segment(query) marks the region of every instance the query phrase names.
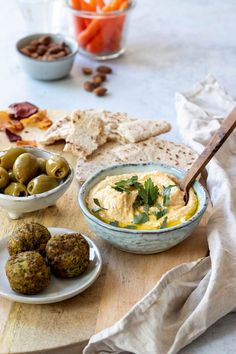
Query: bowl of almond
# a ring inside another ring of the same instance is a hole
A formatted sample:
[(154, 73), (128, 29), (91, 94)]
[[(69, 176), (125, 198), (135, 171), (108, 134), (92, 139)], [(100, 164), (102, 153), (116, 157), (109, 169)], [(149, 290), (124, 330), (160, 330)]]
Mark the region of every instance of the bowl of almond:
[(41, 33), (27, 36), (21, 39), (17, 42), (16, 47), (23, 70), (31, 77), (38, 80), (55, 80), (64, 78), (70, 73), (78, 50), (78, 45), (72, 38), (58, 34), (39, 34)]

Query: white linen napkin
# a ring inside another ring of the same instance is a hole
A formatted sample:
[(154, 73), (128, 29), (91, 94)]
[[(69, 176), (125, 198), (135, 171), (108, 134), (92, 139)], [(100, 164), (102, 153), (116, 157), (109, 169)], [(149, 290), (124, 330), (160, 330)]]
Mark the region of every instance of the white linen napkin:
[[(213, 159), (208, 166), (208, 175), (207, 184), (213, 206), (213, 211), (207, 226), (207, 232), (210, 255), (195, 262), (183, 264), (173, 269), (164, 275), (152, 291), (133, 307), (127, 315), (111, 327), (93, 336), (83, 353), (88, 354), (119, 353), (123, 351), (127, 351), (137, 354), (174, 354), (191, 342), (200, 335), (210, 326), (219, 319), (236, 308), (236, 150), (236, 135), (234, 132), (217, 154), (217, 159)], [(236, 104), (232, 97), (225, 91), (213, 77), (209, 76), (206, 80), (200, 82), (190, 91), (183, 94), (176, 94), (176, 108), (179, 128), (183, 141), (199, 153), (223, 120)]]

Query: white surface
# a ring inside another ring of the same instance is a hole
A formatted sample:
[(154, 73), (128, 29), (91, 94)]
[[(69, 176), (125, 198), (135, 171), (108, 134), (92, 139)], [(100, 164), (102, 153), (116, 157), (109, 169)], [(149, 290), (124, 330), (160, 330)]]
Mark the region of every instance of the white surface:
[[(0, 286), (0, 295), (13, 301), (31, 304), (45, 304), (58, 302), (72, 297), (84, 291), (96, 280), (100, 273), (102, 265), (102, 261), (99, 249), (97, 247), (93, 241), (84, 235), (89, 244), (90, 262), (87, 270), (78, 277), (69, 279), (61, 279), (52, 275), (50, 285), (42, 292), (35, 295), (21, 295), (14, 292), (10, 287), (5, 272), (5, 265), (9, 257), (7, 249), (7, 243), (10, 236), (6, 237), (0, 241), (0, 277), (1, 281)], [(61, 228), (49, 228), (49, 230), (53, 236), (57, 234), (69, 234), (77, 231)]]
[[(179, 137), (176, 127), (174, 104), (174, 93), (184, 91), (191, 87), (197, 81), (204, 78), (210, 72), (230, 91), (232, 95), (236, 95), (235, 79), (236, 75), (236, 65), (235, 36), (236, 24), (235, 20), (236, 6), (236, 0), (197, 0), (139, 0), (137, 6), (132, 15), (128, 41), (128, 49), (125, 55), (112, 63), (114, 73), (107, 84), (110, 95), (103, 98), (98, 98), (82, 90), (82, 85), (84, 78), (80, 73), (81, 66), (90, 62), (78, 56), (70, 78), (61, 81), (48, 83), (37, 82), (30, 79), (21, 70), (14, 48), (16, 40), (25, 34), (25, 30), (21, 16), (13, 0), (0, 0), (1, 9), (0, 14), (0, 38), (1, 52), (0, 57), (1, 107), (5, 107), (14, 101), (29, 100), (42, 107), (47, 107), (63, 109), (86, 108), (95, 108), (99, 107), (114, 110), (125, 111), (139, 117), (145, 117), (153, 119), (162, 117), (172, 122), (173, 131), (165, 136), (177, 141)], [(184, 350), (183, 354), (205, 353), (210, 354), (230, 354), (236, 352), (236, 332), (235, 328), (236, 314), (230, 314)]]

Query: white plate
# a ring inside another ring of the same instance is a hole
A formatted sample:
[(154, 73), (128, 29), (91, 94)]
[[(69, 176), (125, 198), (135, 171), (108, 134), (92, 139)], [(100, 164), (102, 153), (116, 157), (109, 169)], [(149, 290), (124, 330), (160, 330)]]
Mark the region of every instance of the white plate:
[[(56, 277), (52, 275), (50, 285), (42, 292), (35, 295), (21, 295), (16, 293), (11, 289), (5, 273), (5, 265), (9, 257), (7, 245), (9, 237), (6, 237), (0, 241), (0, 295), (8, 299), (18, 302), (32, 304), (45, 304), (58, 302), (72, 297), (80, 293), (86, 289), (96, 280), (100, 273), (102, 265), (102, 259), (99, 250), (93, 241), (84, 235), (83, 235), (89, 244), (90, 252), (90, 262), (87, 270), (77, 278), (67, 279), (56, 278)], [(69, 229), (59, 228), (48, 228), (52, 236), (58, 234), (67, 234), (77, 232)]]

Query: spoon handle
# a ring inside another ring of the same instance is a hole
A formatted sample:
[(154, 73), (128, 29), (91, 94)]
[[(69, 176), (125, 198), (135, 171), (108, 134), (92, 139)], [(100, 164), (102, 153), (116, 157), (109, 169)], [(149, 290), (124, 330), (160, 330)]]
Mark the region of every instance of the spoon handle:
[(221, 126), (212, 137), (211, 139), (201, 154), (194, 163), (184, 178), (180, 182), (180, 188), (184, 191), (185, 195), (185, 199), (188, 200), (188, 192), (193, 183), (196, 178), (203, 170), (208, 163), (216, 153), (226, 140), (236, 127), (236, 106), (226, 119), (222, 122)]

